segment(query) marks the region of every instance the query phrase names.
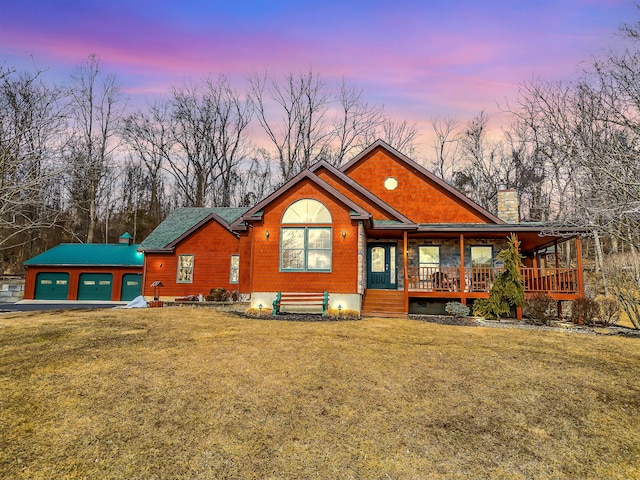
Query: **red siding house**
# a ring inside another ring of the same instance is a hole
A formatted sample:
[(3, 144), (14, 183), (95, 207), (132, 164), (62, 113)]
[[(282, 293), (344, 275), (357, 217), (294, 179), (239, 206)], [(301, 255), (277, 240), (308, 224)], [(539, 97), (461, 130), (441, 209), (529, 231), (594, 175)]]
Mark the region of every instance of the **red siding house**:
[(240, 218), (247, 208), (179, 208), (172, 212), (139, 246), (139, 250), (144, 253), (144, 270), (143, 295), (148, 298), (154, 297), (154, 288), (150, 285), (155, 282), (161, 282), (163, 286), (158, 291), (163, 299), (171, 299), (194, 295), (208, 295), (211, 288), (224, 288), (231, 291), (247, 291), (247, 287), (240, 284), (240, 233), (231, 229), (230, 224)]
[[(484, 209), (406, 156), (379, 140), (338, 169), (323, 161), (302, 172), (264, 200), (249, 209), (179, 209), (172, 213), (139, 247), (145, 253), (144, 295), (152, 296), (151, 282), (162, 281), (162, 298), (209, 292), (211, 288), (220, 287), (238, 291), (251, 301), (251, 306), (269, 308), (278, 292), (317, 293), (329, 291), (330, 307), (356, 310), (365, 315), (397, 315), (441, 312), (448, 301), (472, 302), (478, 298), (486, 298), (496, 275), (502, 268), (497, 259), (498, 252), (507, 246), (507, 236), (517, 235), (526, 266), (522, 270), (526, 294), (544, 292), (559, 300), (573, 300), (583, 295), (579, 231), (557, 228), (550, 232), (542, 223), (518, 223), (515, 191), (498, 191), (498, 216)], [(574, 266), (561, 268), (557, 252), (559, 243), (573, 241), (572, 250), (578, 254)], [(548, 253), (551, 248), (556, 257), (550, 261)]]

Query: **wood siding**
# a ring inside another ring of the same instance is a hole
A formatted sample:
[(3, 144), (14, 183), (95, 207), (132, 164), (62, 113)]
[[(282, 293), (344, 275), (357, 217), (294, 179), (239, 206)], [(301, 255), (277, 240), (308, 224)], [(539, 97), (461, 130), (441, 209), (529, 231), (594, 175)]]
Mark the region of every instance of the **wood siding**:
[(33, 300), (35, 297), (36, 279), (38, 273), (45, 272), (69, 273), (68, 295), (67, 300), (77, 300), (79, 281), (80, 275), (84, 273), (105, 273), (112, 274), (112, 286), (111, 301), (120, 301), (123, 275), (128, 274), (142, 274), (144, 268), (140, 267), (120, 267), (98, 266), (41, 266), (32, 266), (27, 268), (25, 284), (24, 300)]
[[(417, 223), (492, 223), (484, 216), (447, 191), (407, 165), (385, 150), (378, 147), (360, 161), (350, 167), (346, 174), (367, 189), (407, 217)], [(395, 177), (398, 182), (398, 187), (394, 190), (387, 190), (383, 183), (387, 177)]]
[(341, 193), (359, 205), (372, 214), (374, 220), (395, 220), (395, 218), (371, 201), (365, 196), (355, 190), (343, 181), (323, 168), (315, 172), (320, 178), (335, 188)]
[[(143, 294), (147, 297), (153, 296), (153, 289), (150, 285), (155, 281), (161, 281), (164, 285), (158, 293), (163, 297), (182, 297), (188, 295), (208, 295), (211, 289), (220, 287), (231, 291), (239, 289), (239, 284), (229, 284), (231, 255), (239, 253), (240, 241), (238, 237), (216, 221), (212, 220), (178, 244), (173, 253), (145, 253), (145, 268)], [(177, 283), (177, 264), (179, 255), (194, 255), (193, 283)], [(245, 260), (241, 256), (240, 263)]]
[[(357, 246), (358, 236), (357, 221), (351, 221), (349, 208), (308, 180), (304, 180), (297, 184), (270, 204), (265, 209), (262, 222), (255, 222), (252, 229), (253, 243), (252, 291), (318, 292), (325, 291), (332, 293), (357, 293), (358, 267), (358, 251)], [(332, 218), (332, 267), (330, 272), (281, 272), (279, 267), (280, 253), (280, 237), (281, 219), (285, 209), (294, 202), (306, 198), (318, 200), (330, 210)], [(342, 231), (346, 233), (345, 239), (342, 236)], [(268, 239), (266, 234), (269, 230)]]

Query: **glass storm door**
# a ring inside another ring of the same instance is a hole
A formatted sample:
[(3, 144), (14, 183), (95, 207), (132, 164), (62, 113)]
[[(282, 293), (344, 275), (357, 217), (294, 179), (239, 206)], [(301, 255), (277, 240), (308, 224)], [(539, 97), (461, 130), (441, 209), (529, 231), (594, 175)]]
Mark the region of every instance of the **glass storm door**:
[(397, 288), (396, 244), (370, 244), (368, 248), (367, 279), (367, 288), (374, 289), (393, 289)]

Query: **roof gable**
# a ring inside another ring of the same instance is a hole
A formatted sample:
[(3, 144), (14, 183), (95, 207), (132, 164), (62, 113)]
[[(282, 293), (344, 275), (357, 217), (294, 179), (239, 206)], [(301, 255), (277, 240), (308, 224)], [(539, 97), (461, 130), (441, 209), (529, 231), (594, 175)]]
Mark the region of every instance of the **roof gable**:
[[(304, 170), (269, 196), (250, 209), (240, 219), (246, 221), (261, 220), (263, 210), (270, 204), (289, 191), (295, 185), (305, 180), (308, 180), (351, 210), (351, 218), (356, 219), (371, 220), (371, 215), (366, 210), (343, 194), (309, 170)], [(239, 220), (234, 223), (236, 224), (241, 220)]]
[[(378, 140), (340, 168), (341, 172), (353, 179), (365, 188), (416, 223), (433, 223), (468, 222), (504, 224), (502, 220), (476, 203), (417, 163), (396, 150), (382, 140)], [(384, 178), (400, 176), (397, 190), (388, 190), (383, 187)]]
[(324, 169), (330, 175), (343, 183), (350, 192), (365, 198), (368, 203), (372, 204), (391, 218), (381, 219), (375, 218), (376, 222), (388, 220), (403, 224), (413, 225), (412, 221), (382, 200), (377, 197), (365, 188), (333, 166), (323, 160), (321, 160), (310, 167), (309, 169), (316, 174)]
[(139, 245), (117, 244), (82, 244), (62, 243), (24, 262), (25, 266), (123, 266), (142, 267), (143, 263), (143, 255), (137, 251)]
[(219, 207), (212, 208), (198, 207), (186, 207), (176, 209), (167, 216), (164, 221), (159, 224), (139, 246), (139, 250), (166, 250), (170, 249), (191, 233), (205, 224), (212, 220), (216, 221), (231, 231), (231, 224), (245, 212), (248, 208), (241, 208)]

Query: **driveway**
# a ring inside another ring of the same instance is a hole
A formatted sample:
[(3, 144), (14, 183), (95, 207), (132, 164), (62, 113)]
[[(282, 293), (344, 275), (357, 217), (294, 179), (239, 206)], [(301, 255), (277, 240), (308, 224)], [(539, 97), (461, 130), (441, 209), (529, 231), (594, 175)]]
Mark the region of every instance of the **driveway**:
[(97, 302), (83, 301), (23, 301), (15, 303), (0, 303), (0, 312), (20, 312), (29, 311), (52, 310), (79, 309), (94, 308), (112, 308), (118, 306), (126, 305), (129, 302), (105, 302), (95, 301)]

